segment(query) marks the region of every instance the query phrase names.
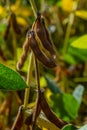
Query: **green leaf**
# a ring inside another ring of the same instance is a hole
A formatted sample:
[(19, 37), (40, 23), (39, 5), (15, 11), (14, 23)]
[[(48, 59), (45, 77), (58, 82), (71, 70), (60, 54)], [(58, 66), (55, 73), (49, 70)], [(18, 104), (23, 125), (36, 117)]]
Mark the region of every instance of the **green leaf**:
[(82, 85), (78, 85), (75, 89), (73, 93), (74, 98), (78, 101), (79, 104), (81, 104), (83, 92), (84, 92), (84, 87)]
[(43, 76), (41, 77), (40, 78), (40, 87), (42, 88), (46, 86), (47, 86), (45, 78)]
[[(85, 37), (87, 37), (87, 35), (84, 35), (84, 37), (82, 35), (83, 38), (79, 37), (81, 38), (73, 37), (74, 38), (70, 38), (68, 42), (69, 42), (68, 47), (67, 53), (66, 53), (64, 57), (64, 61), (70, 64), (76, 64), (87, 61), (87, 47), (86, 49), (87, 44), (86, 43), (87, 39), (86, 38), (86, 42), (84, 38)], [(80, 39), (80, 38), (82, 39), (80, 42), (79, 38)], [(72, 44), (76, 43), (75, 44), (75, 45)]]
[(9, 68), (2, 64), (0, 64), (0, 89), (5, 90), (18, 90), (25, 89), (27, 86), (25, 82), (18, 73)]
[(59, 7), (63, 6), (62, 5), (62, 1), (60, 0), (55, 4)]
[(87, 49), (81, 49), (69, 46), (68, 51), (67, 53), (71, 55), (75, 58), (75, 61), (76, 59), (78, 63), (79, 62), (87, 61)]
[(58, 86), (54, 81), (50, 79), (46, 76), (45, 78), (47, 83), (48, 88), (54, 93), (62, 93), (62, 92)]
[(78, 128), (70, 124), (69, 124), (65, 126), (61, 129), (64, 130), (78, 130)]
[[(54, 94), (49, 98), (51, 99), (50, 102), (52, 108), (55, 113), (61, 118), (67, 121), (69, 121), (76, 118), (78, 114), (78, 112), (80, 105), (77, 101), (72, 95), (68, 94)], [(74, 106), (76, 107), (73, 107)]]
[(6, 23), (4, 22), (3, 21), (0, 25), (0, 32), (4, 32), (6, 28)]
[(77, 16), (85, 20), (87, 20), (87, 11), (83, 10), (78, 10), (75, 12), (76, 16)]
[(87, 49), (87, 34), (85, 35), (84, 35), (79, 38), (73, 42), (72, 41), (71, 46), (76, 48), (83, 49)]
[(65, 53), (64, 60), (64, 61), (70, 64), (76, 64), (77, 62), (73, 56), (67, 53), (66, 55)]
[(87, 130), (87, 125), (83, 125), (85, 126), (83, 126), (78, 130)]

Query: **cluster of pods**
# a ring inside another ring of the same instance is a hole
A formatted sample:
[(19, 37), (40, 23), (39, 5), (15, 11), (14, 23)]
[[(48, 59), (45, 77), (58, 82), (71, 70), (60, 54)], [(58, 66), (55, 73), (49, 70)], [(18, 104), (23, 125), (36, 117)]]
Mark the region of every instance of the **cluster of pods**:
[(29, 30), (26, 36), (26, 39), (23, 45), (23, 52), (21, 57), (17, 65), (17, 68), (20, 69), (21, 69), (26, 59), (29, 49), (30, 47), (33, 52), (36, 58), (44, 65), (49, 68), (53, 68), (57, 66), (56, 65), (55, 61), (56, 55), (54, 47), (52, 42), (48, 31), (45, 24), (45, 20), (44, 19), (40, 13), (37, 13), (37, 17), (32, 26), (32, 27), (30, 31)]

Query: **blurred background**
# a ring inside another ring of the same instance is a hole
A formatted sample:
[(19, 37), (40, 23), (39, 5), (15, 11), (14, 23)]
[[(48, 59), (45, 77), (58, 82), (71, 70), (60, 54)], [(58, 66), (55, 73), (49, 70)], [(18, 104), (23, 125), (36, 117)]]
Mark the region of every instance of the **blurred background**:
[[(44, 17), (53, 42), (56, 50), (57, 56), (57, 62), (58, 66), (54, 69), (50, 70), (51, 69), (46, 68), (40, 63), (40, 80), (41, 88), (45, 88), (45, 95), (48, 102), (53, 111), (57, 114), (56, 115), (62, 119), (78, 126), (83, 126), (81, 125), (87, 124), (87, 0), (35, 0), (38, 11), (40, 11)], [(17, 62), (20, 58), (22, 53), (22, 46), (25, 40), (26, 35), (27, 31), (31, 28), (33, 23), (35, 19), (32, 9), (30, 5), (29, 0), (0, 0), (0, 63), (4, 64), (12, 69), (16, 70), (16, 66)], [(6, 91), (0, 90), (0, 130), (8, 130), (10, 129), (15, 118), (19, 107), (23, 103), (24, 95), (24, 91)], [(35, 82), (35, 78), (32, 78), (30, 97), (29, 101), (32, 108), (35, 101), (35, 91), (36, 87)], [(19, 73), (26, 80), (27, 71), (28, 63), (28, 58), (23, 67)]]

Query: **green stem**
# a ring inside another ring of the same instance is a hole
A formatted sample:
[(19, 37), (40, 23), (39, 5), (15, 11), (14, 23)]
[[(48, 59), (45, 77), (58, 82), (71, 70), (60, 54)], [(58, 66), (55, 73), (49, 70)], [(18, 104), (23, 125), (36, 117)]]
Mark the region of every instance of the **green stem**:
[(39, 76), (40, 78), (39, 73), (39, 68), (38, 63), (36, 57), (35, 59), (35, 67), (36, 79), (36, 83), (37, 81), (36, 85), (37, 83), (38, 94), (40, 94), (40, 81)]
[(35, 68), (36, 80), (37, 84), (36, 82), (37, 86), (37, 91), (38, 89), (37, 96), (35, 109), (33, 115), (33, 121), (32, 130), (35, 130), (37, 128), (35, 126), (37, 118), (37, 113), (39, 105), (40, 99), (39, 101), (41, 93), (40, 89), (40, 85), (39, 72), (39, 68), (38, 63), (36, 57), (35, 59)]
[(74, 19), (74, 15), (75, 17), (74, 11), (77, 9), (78, 1), (79, 0), (75, 1), (75, 4), (74, 2), (72, 13), (70, 13), (69, 18), (69, 22), (67, 28), (65, 37), (64, 41), (63, 54), (63, 58), (66, 53), (68, 46), (68, 40), (70, 35), (72, 24), (73, 26)]
[(45, 0), (41, 0), (40, 3), (41, 8), (41, 12), (43, 12), (45, 9)]
[(87, 77), (78, 77), (73, 79), (75, 83), (76, 82), (87, 82)]
[(33, 67), (32, 68), (33, 60), (33, 53), (31, 52), (29, 63), (27, 77), (27, 81), (28, 89), (27, 87), (25, 91), (24, 104), (24, 108), (26, 108), (28, 104), (29, 97), (30, 89), (30, 84), (32, 75), (32, 71)]
[(30, 2), (32, 9), (34, 13), (35, 19), (37, 16), (37, 10), (34, 0), (30, 0)]
[(10, 2), (11, 1), (7, 0), (7, 3), (9, 12), (11, 12), (11, 7)]
[[(27, 76), (27, 81), (26, 81), (28, 86), (29, 87), (25, 89), (24, 102), (24, 106), (23, 104), (24, 109), (26, 109), (28, 104), (30, 91), (30, 86), (32, 75), (33, 65), (32, 67), (33, 63), (33, 52), (31, 52), (30, 56), (28, 69)], [(23, 130), (26, 130), (27, 129), (25, 124), (23, 127)], [(24, 115), (24, 119), (25, 121), (25, 117)]]

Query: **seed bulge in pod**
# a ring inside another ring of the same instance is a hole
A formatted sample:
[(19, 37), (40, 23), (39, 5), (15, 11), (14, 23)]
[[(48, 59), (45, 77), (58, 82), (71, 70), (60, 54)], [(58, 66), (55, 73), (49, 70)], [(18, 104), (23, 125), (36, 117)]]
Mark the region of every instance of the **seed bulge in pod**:
[(52, 47), (51, 48), (53, 49), (51, 49), (53, 53), (51, 54), (54, 56), (54, 60), (56, 58), (56, 54), (55, 50), (53, 46), (52, 40), (51, 40), (49, 32), (45, 24), (44, 18), (42, 16), (41, 20), (42, 18), (42, 22), (46, 35), (47, 39)]
[(39, 61), (44, 65), (49, 68), (53, 68), (57, 66), (56, 65), (54, 59), (50, 58), (45, 55), (46, 54), (42, 52), (39, 47), (36, 39), (35, 40), (35, 35), (34, 31), (31, 31), (29, 35), (29, 44), (31, 48), (34, 53), (34, 54)]
[(49, 39), (48, 36), (47, 32), (45, 31), (47, 31), (44, 26), (41, 16), (41, 14), (39, 14), (38, 13), (37, 18), (33, 26), (33, 30), (34, 30), (36, 34), (39, 38), (42, 43), (42, 44), (44, 47), (44, 48), (48, 50), (53, 57), (54, 57), (55, 53), (54, 47), (52, 45), (51, 40), (47, 40)]

